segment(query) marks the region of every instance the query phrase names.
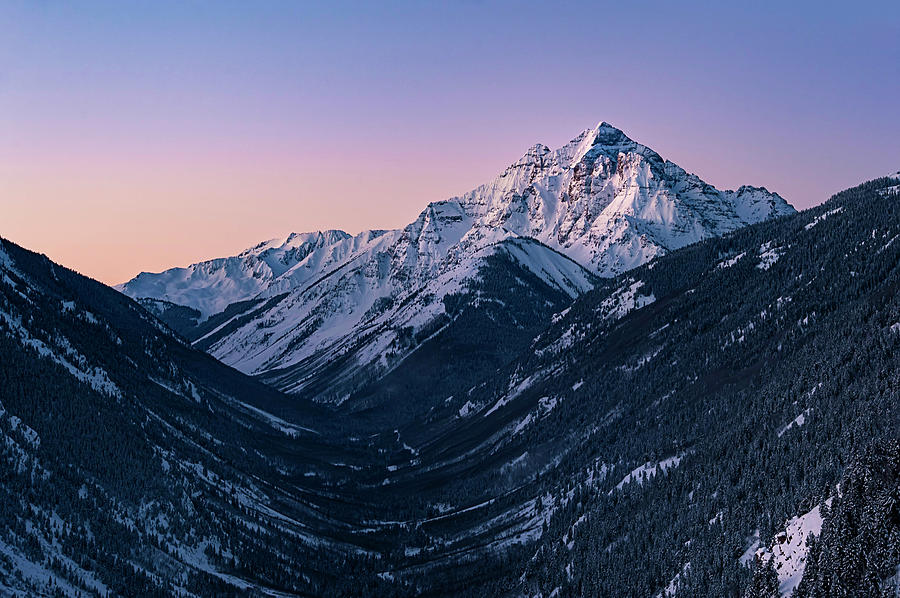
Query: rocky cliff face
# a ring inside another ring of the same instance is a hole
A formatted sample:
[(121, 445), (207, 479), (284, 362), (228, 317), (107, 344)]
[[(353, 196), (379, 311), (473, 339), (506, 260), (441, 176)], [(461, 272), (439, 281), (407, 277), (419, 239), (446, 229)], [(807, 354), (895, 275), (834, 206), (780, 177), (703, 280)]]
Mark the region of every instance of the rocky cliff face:
[(652, 150), (631, 140), (621, 131), (604, 122), (555, 151), (537, 144), (493, 181), (446, 203), (457, 204), (474, 221), (475, 227), (504, 228), (518, 235), (529, 236), (565, 253), (601, 276), (611, 276), (632, 268), (670, 250), (776, 216), (793, 213), (793, 208), (781, 197), (764, 189), (745, 186), (735, 191), (720, 191), (674, 164), (665, 160)]

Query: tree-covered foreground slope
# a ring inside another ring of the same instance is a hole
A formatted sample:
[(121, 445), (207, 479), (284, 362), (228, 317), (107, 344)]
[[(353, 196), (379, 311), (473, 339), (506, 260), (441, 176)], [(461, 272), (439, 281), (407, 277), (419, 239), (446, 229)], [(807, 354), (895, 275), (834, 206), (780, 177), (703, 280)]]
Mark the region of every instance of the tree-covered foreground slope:
[[(396, 431), (414, 451), (399, 457), (385, 483), (402, 488), (418, 483), (433, 513), (408, 523), (421, 532), (405, 550), (412, 556), (393, 572), (394, 579), (435, 583), (449, 595), (467, 592), (484, 595), (737, 596), (751, 592), (752, 570), (772, 566), (776, 591), (784, 595), (797, 588), (807, 559), (806, 539), (830, 525), (826, 501), (839, 495), (838, 484), (848, 460), (875, 440), (898, 437), (900, 422), (900, 208), (896, 179), (885, 177), (837, 195), (820, 207), (687, 247), (610, 281), (573, 304), (516, 360), (463, 391), (451, 393), (426, 416)], [(453, 568), (435, 565), (456, 532), (466, 526), (469, 540), (481, 529), (481, 546), (456, 556), (471, 563)], [(854, 587), (831, 558), (828, 573), (838, 587)], [(887, 588), (883, 562), (865, 574)], [(508, 554), (501, 564), (487, 557)], [(439, 505), (466, 506), (445, 511)]]
[(367, 548), (347, 537), (348, 526), (337, 516), (345, 507), (326, 486), (341, 481), (340, 467), (332, 465), (353, 457), (352, 448), (329, 444), (325, 438), (334, 434), (329, 419), (315, 406), (281, 395), (189, 346), (136, 303), (113, 290), (0, 239), (0, 595), (124, 595), (128, 596), (320, 594), (342, 582), (343, 575), (368, 558)]

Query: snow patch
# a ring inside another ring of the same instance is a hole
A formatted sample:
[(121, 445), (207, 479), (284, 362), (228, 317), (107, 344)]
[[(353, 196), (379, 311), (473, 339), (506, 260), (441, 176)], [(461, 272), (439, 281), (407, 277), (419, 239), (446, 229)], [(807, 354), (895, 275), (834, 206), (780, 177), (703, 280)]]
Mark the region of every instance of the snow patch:
[(521, 381), (516, 386), (512, 388), (497, 401), (484, 415), (487, 416), (509, 403), (530, 387), (542, 374), (542, 372), (538, 372)]
[(748, 540), (749, 543), (747, 548), (743, 554), (739, 558), (739, 563), (745, 566), (749, 566), (752, 561), (760, 546), (759, 530), (755, 530), (752, 536)]
[(818, 224), (826, 219), (831, 216), (839, 213), (843, 211), (843, 206), (841, 206), (826, 212), (816, 217), (809, 223), (804, 226), (804, 230), (810, 230)]
[(771, 242), (763, 244), (760, 248), (760, 261), (756, 267), (761, 270), (766, 271), (772, 267), (783, 254), (783, 250), (778, 247), (772, 247)]
[[(773, 564), (778, 576), (779, 584), (779, 590), (782, 596), (790, 596), (801, 581), (805, 569), (808, 550), (806, 543), (811, 534), (817, 536), (821, 533), (823, 521), (818, 505), (810, 511), (786, 522), (785, 530), (776, 534), (771, 549), (759, 548), (756, 553), (756, 558), (763, 563), (767, 563), (771, 559), (775, 559)], [(828, 499), (825, 504), (830, 506), (832, 499)]]
[(806, 423), (806, 419), (809, 415), (811, 408), (808, 408), (801, 413), (789, 423), (780, 428), (777, 434), (779, 438), (783, 436), (787, 431), (794, 427), (802, 427)]
[(741, 253), (733, 257), (726, 259), (722, 261), (717, 264), (716, 269), (723, 269), (730, 268), (746, 255), (746, 252), (741, 252)]
[(673, 577), (661, 593), (657, 594), (657, 597), (662, 598), (670, 598), (676, 595), (682, 576), (686, 575), (690, 569), (691, 563), (687, 561), (680, 572)]
[(625, 485), (634, 482), (639, 486), (656, 476), (658, 470), (664, 473), (671, 468), (678, 467), (684, 455), (677, 455), (658, 462), (648, 462), (634, 469), (628, 474), (616, 485), (615, 490), (622, 490)]
[(602, 302), (600, 310), (606, 318), (620, 319), (632, 311), (638, 309), (640, 309), (654, 302), (655, 298), (653, 294), (645, 295), (639, 295), (638, 290), (644, 285), (643, 281), (632, 281), (630, 285), (619, 288)]
[(459, 409), (458, 414), (459, 417), (464, 418), (469, 416), (473, 414), (477, 409), (476, 405), (471, 402), (472, 401), (468, 401)]

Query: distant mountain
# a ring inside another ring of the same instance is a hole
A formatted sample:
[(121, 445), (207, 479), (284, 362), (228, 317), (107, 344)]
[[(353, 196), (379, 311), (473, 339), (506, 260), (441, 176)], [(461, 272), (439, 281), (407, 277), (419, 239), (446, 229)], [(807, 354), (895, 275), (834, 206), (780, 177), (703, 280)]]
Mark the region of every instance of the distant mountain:
[[(386, 374), (415, 349), (447, 316), (446, 297), (474, 293), (488, 257), (500, 252), (535, 273), (542, 282), (574, 298), (593, 287), (593, 276), (610, 277), (685, 245), (794, 211), (781, 197), (762, 188), (742, 187), (736, 191), (719, 191), (604, 122), (557, 150), (536, 145), (494, 180), (462, 196), (428, 205), (416, 221), (401, 230), (367, 231), (353, 237), (337, 231), (299, 235), (265, 243), (240, 255), (155, 274), (142, 274), (118, 288), (132, 297), (162, 300), (196, 309), (216, 324), (183, 331), (197, 345), (228, 364), (296, 393), (328, 385), (332, 390), (325, 399), (339, 402), (366, 382)], [(339, 372), (333, 367), (336, 356), (346, 365)], [(530, 239), (526, 244), (510, 245), (512, 239)], [(232, 304), (229, 314), (216, 314)]]
[[(183, 268), (174, 268), (158, 274), (142, 273), (130, 281), (115, 288), (132, 297), (157, 299), (198, 310), (202, 319), (222, 311), (231, 304), (254, 297), (267, 289), (277, 279), (305, 260), (316, 250), (329, 247), (351, 237), (342, 231), (324, 231), (304, 234), (293, 233), (284, 239), (273, 239), (259, 244), (242, 252), (237, 256), (206, 261)], [(326, 261), (321, 267), (326, 268), (342, 261), (346, 255), (317, 255), (320, 264), (330, 257), (332, 261)]]
[(596, 128), (585, 131), (560, 149), (553, 151), (542, 145), (536, 145), (494, 180), (462, 196), (443, 203), (459, 207), (472, 221), (472, 229), (479, 230), (501, 228), (534, 238), (564, 253), (601, 276), (612, 276), (633, 268), (657, 256), (708, 237), (720, 235), (752, 223), (795, 212), (781, 197), (762, 188), (745, 186), (735, 191), (720, 191), (644, 146), (631, 140), (619, 129), (601, 122)]

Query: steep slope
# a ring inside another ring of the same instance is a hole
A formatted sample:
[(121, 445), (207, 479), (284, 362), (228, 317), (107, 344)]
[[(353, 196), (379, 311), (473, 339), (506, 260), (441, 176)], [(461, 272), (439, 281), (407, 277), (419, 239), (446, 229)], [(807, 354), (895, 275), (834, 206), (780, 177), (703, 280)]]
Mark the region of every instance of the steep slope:
[(537, 144), (493, 181), (446, 203), (459, 207), (471, 219), (476, 230), (501, 227), (518, 235), (533, 237), (573, 258), (601, 276), (611, 276), (630, 269), (664, 253), (708, 237), (720, 235), (746, 225), (793, 212), (792, 208), (779, 196), (761, 188), (743, 187), (736, 191), (720, 191), (661, 157), (651, 149), (631, 140), (620, 130), (602, 121), (596, 128), (586, 131), (556, 151)]
[[(164, 299), (206, 312), (216, 285), (228, 288), (223, 302), (254, 300), (253, 311), (243, 310), (211, 330), (192, 333), (199, 347), (244, 372), (262, 376), (290, 393), (310, 392), (343, 380), (341, 391), (322, 398), (339, 401), (361, 384), (384, 375), (418, 345), (405, 343), (408, 338), (424, 338), (446, 314), (444, 297), (464, 291), (479, 275), (485, 260), (510, 239), (530, 238), (537, 241), (522, 258), (534, 263), (544, 281), (574, 297), (591, 287), (590, 275), (576, 267), (601, 276), (613, 276), (681, 246), (794, 211), (782, 198), (761, 188), (743, 187), (736, 191), (719, 191), (604, 122), (555, 151), (537, 145), (494, 180), (465, 195), (429, 205), (416, 221), (401, 230), (368, 232), (311, 250), (304, 258), (274, 277), (267, 268), (260, 277), (245, 274), (259, 268), (258, 260), (243, 268), (239, 282), (230, 282), (227, 259), (151, 275), (143, 274), (120, 288), (131, 296)], [(347, 364), (342, 372), (334, 374), (333, 357), (338, 356)], [(285, 296), (264, 306), (261, 300), (270, 299)]]
[[(900, 351), (900, 203), (895, 180), (883, 178), (852, 189), (807, 212), (756, 225), (679, 250), (602, 284), (561, 313), (531, 347), (508, 364), (449, 394), (425, 415), (382, 436), (384, 446), (394, 443), (383, 485), (423, 501), (422, 511), (403, 523), (422, 532), (405, 546), (410, 558), (390, 571), (395, 578), (439, 588), (448, 595), (470, 595), (739, 596), (751, 581), (751, 566), (756, 550), (777, 543), (787, 520), (806, 530), (817, 505), (835, 495), (845, 464), (874, 438), (900, 438)], [(805, 554), (796, 553), (794, 577), (775, 580), (785, 588), (797, 587)], [(402, 364), (391, 376), (416, 376)]]
[[(572, 303), (572, 294), (546, 280), (547, 273), (571, 265), (566, 258), (553, 254), (532, 239), (514, 239), (503, 243), (483, 261), (477, 276), (458, 292), (443, 297), (445, 315), (435, 322), (436, 331), (424, 330), (420, 339), (410, 338), (407, 342), (416, 346), (415, 350), (384, 375), (364, 384), (351, 393), (341, 410), (374, 417), (373, 426), (377, 427), (377, 420), (392, 421), (394, 425), (426, 412), (448, 397), (466, 390), (486, 375), (494, 372), (526, 350), (536, 335), (540, 333), (555, 314), (562, 311)], [(318, 397), (327, 396), (327, 389), (312, 389)], [(282, 382), (263, 378), (277, 385)]]
[(0, 595), (266, 595), (324, 593), (342, 583), (341, 572), (361, 565), (372, 550), (370, 542), (354, 539), (352, 524), (341, 520), (352, 509), (353, 497), (339, 492), (345, 476), (343, 463), (360, 455), (319, 408), (296, 397), (286, 397), (193, 349), (140, 306), (119, 293), (0, 238), (0, 461), (4, 473), (0, 490)]
[(523, 269), (538, 293), (563, 294), (568, 301), (591, 288), (593, 277), (575, 262), (534, 241), (523, 239), (510, 239), (453, 258), (453, 263), (426, 276), (424, 271), (409, 269), (410, 274), (422, 279), (415, 282), (388, 277), (369, 277), (371, 263), (351, 264), (303, 292), (291, 292), (232, 327), (232, 323), (194, 342), (196, 346), (229, 363), (257, 374), (265, 381), (288, 392), (311, 392), (318, 398), (339, 403), (362, 384), (376, 379), (393, 368), (427, 339), (438, 333), (453, 320), (447, 306), (461, 302), (461, 296), (476, 302), (485, 277), (494, 268)]
[[(546, 353), (539, 370), (558, 382), (533, 385), (538, 396), (554, 396), (573, 410), (566, 418), (571, 426), (584, 411), (609, 414), (627, 434), (576, 442), (574, 464), (605, 463), (605, 483), (581, 496), (574, 514), (554, 513), (534, 584), (544, 588), (578, 588), (586, 594), (650, 595), (675, 586), (674, 596), (718, 596), (738, 594), (748, 575), (739, 562), (757, 540), (763, 547), (777, 542), (785, 520), (798, 518), (835, 493), (843, 465), (873, 438), (898, 436), (898, 335), (900, 275), (896, 239), (900, 231), (900, 206), (888, 180), (882, 179), (841, 194), (816, 210), (709, 242), (644, 267), (616, 285), (590, 309), (585, 301), (535, 348)], [(636, 308), (619, 319), (604, 317), (609, 308), (624, 304)], [(633, 472), (643, 468), (656, 474), (635, 479)], [(641, 307), (627, 297), (652, 296)], [(601, 580), (590, 572), (592, 567), (608, 572)], [(613, 427), (601, 425), (596, 434), (613, 433)], [(568, 384), (574, 379), (585, 382), (573, 392)], [(572, 565), (560, 576), (558, 562)], [(572, 546), (552, 545), (559, 537)], [(564, 367), (557, 375), (552, 364)]]

